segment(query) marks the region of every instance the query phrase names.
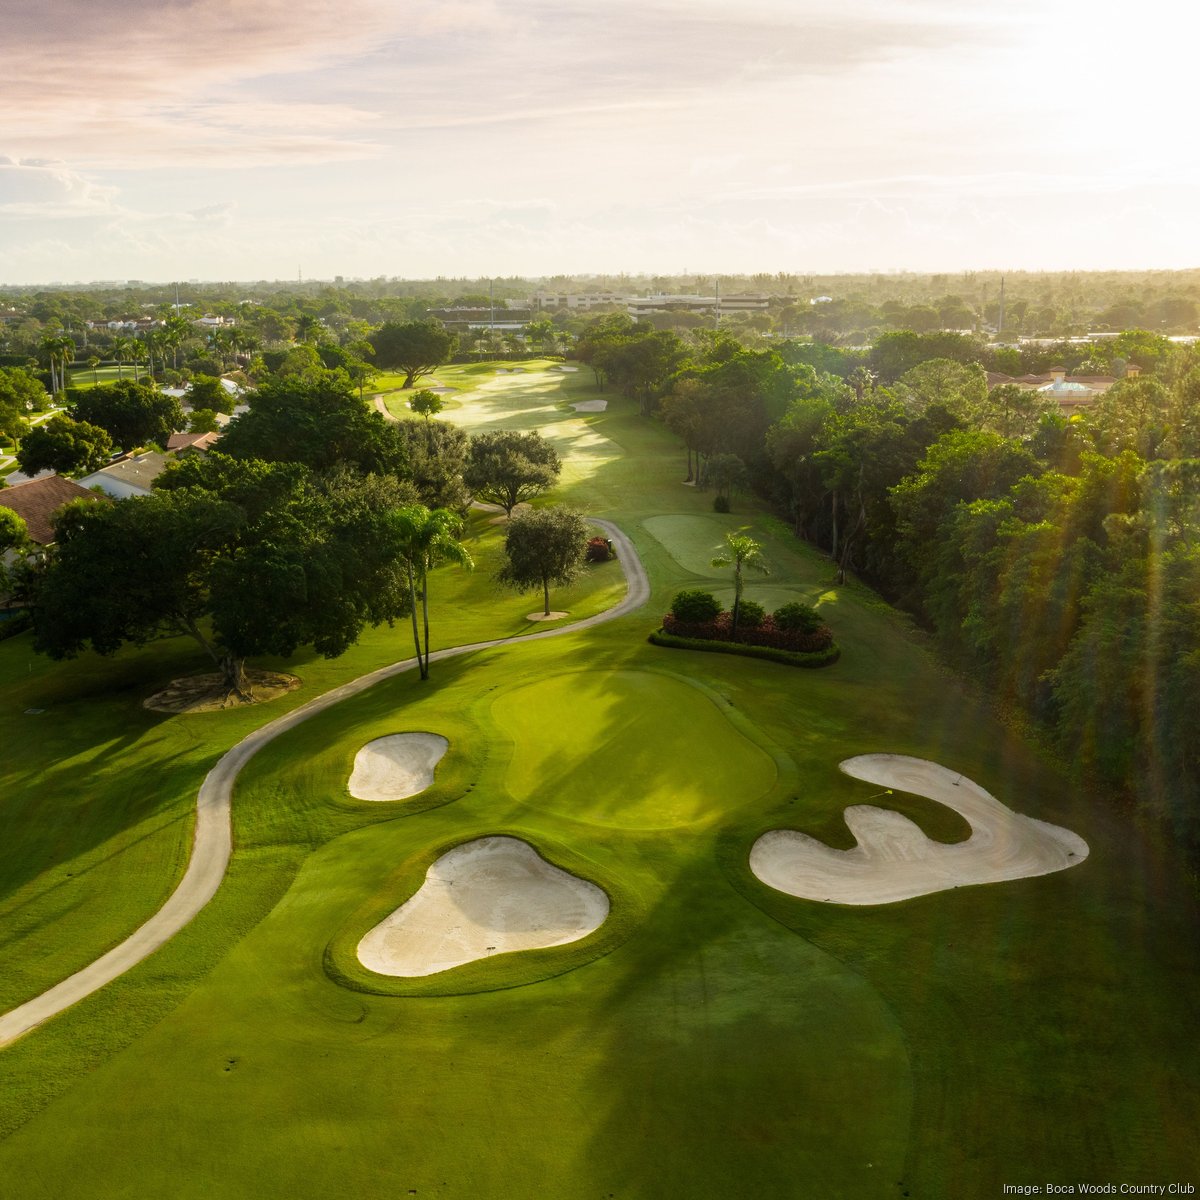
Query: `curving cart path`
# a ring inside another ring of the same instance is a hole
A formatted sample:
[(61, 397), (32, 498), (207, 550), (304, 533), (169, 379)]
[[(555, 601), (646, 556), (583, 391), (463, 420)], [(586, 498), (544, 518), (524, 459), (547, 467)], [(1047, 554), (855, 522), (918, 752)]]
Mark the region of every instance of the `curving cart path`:
[[(415, 657), (383, 667), (329, 691), (247, 735), (226, 753), (208, 773), (199, 791), (192, 855), (183, 879), (163, 907), (119, 945), (59, 984), (0, 1017), (0, 1048), (10, 1043), (127, 972), (178, 933), (215, 895), (225, 874), (232, 851), (231, 801), (234, 784), (241, 769), (264, 745), (312, 717), (382, 681), (414, 668)], [(615, 544), (627, 585), (626, 597), (618, 604), (603, 612), (558, 628), (513, 638), (500, 638), (444, 649), (429, 655), (432, 662), (507, 644), (556, 637), (586, 629), (628, 614), (645, 604), (651, 595), (647, 575), (631, 540), (612, 522), (591, 518), (592, 523), (602, 527)]]

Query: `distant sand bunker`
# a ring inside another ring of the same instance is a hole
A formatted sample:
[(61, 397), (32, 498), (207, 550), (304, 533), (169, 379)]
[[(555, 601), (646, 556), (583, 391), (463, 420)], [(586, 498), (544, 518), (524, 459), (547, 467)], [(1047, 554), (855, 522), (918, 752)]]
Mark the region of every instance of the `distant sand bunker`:
[(606, 411), (608, 402), (603, 399), (594, 399), (575, 403), (572, 406), (575, 411), (586, 413)]
[(432, 785), (436, 765), (446, 753), (449, 744), (446, 738), (432, 733), (401, 733), (374, 739), (357, 752), (348, 786), (350, 794), (357, 799), (371, 801), (386, 801), (404, 799), (420, 793)]
[(365, 967), (380, 974), (403, 977), (427, 976), (496, 954), (561, 945), (581, 939), (599, 927), (609, 914), (609, 900), (602, 889), (550, 864), (523, 840), (504, 836), (489, 836), (459, 845), (433, 862), (419, 891), (365, 935), (358, 945), (358, 958)]
[(749, 864), (754, 874), (768, 886), (796, 897), (850, 905), (884, 904), (962, 886), (1003, 881), (1052, 873), (1080, 864), (1090, 852), (1086, 842), (1066, 829), (1015, 813), (969, 779), (932, 762), (900, 755), (875, 754), (846, 759), (839, 768), (858, 780), (927, 797), (958, 811), (971, 825), (972, 835), (962, 843), (944, 844), (928, 839), (917, 825), (899, 813), (869, 805), (850, 806), (845, 811), (845, 821), (858, 843), (852, 850), (836, 850), (807, 835), (793, 830), (772, 830), (758, 839), (751, 850)]

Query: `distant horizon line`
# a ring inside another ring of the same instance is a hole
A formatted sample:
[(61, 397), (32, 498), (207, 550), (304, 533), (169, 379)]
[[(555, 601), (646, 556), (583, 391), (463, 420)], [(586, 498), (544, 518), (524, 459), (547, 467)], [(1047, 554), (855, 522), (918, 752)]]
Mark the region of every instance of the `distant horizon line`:
[(294, 278), (290, 277), (196, 278), (96, 278), (88, 280), (29, 280), (17, 282), (0, 281), (0, 291), (33, 288), (67, 289), (71, 288), (242, 285), (268, 284), (275, 286), (339, 286), (368, 283), (479, 283), (489, 281), (520, 283), (548, 283), (555, 280), (590, 280), (613, 279), (644, 280), (658, 279), (681, 280), (728, 279), (751, 280), (756, 277), (809, 279), (872, 278), (1004, 276), (1189, 274), (1200, 272), (1199, 265), (1171, 267), (1008, 268), (982, 267), (947, 270), (901, 268), (821, 271), (705, 271), (585, 272), (544, 274), (416, 275), (411, 276), (390, 274)]

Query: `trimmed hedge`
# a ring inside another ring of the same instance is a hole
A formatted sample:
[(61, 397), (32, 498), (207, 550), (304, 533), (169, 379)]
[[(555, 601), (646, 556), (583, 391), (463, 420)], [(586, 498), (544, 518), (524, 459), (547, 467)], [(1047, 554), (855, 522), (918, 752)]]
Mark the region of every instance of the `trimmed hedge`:
[[(833, 633), (826, 625), (811, 633), (776, 628), (772, 617), (766, 617), (758, 627), (748, 627), (739, 623), (737, 644), (750, 645), (796, 653), (815, 653), (823, 651), (833, 643)], [(678, 620), (671, 612), (663, 617), (662, 628), (665, 633), (683, 638), (703, 641), (732, 642), (731, 632), (732, 618), (730, 613), (724, 612), (708, 622), (687, 622)]]
[(743, 598), (738, 606), (738, 623), (739, 631), (743, 629), (758, 629), (764, 626), (767, 616), (765, 608), (756, 601)]
[(714, 620), (723, 612), (723, 606), (711, 593), (697, 589), (678, 592), (672, 602), (670, 618), (690, 624), (705, 624)]
[(661, 647), (729, 654), (761, 659), (795, 667), (816, 668), (827, 666), (838, 660), (840, 653), (839, 647), (832, 640), (824, 650), (798, 653), (767, 646), (700, 638), (691, 638), (668, 633), (661, 629), (650, 634), (648, 638), (650, 643)]

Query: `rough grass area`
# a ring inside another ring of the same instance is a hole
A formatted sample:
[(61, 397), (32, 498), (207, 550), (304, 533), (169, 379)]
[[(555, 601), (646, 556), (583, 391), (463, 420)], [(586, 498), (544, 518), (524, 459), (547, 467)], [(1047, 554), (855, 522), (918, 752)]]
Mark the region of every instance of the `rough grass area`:
[[(431, 592), (438, 645), (512, 634), (511, 644), (436, 664), (425, 684), (410, 673), (369, 690), (272, 743), (245, 768), (234, 797), (235, 857), (217, 899), (162, 950), (111, 986), (0, 1053), (0, 1179), (25, 1200), (160, 1196), (183, 1200), (453, 1197), (775, 1198), (959, 1200), (1001, 1194), (1005, 1184), (1193, 1180), (1200, 1109), (1195, 983), (1200, 966), (1193, 885), (1177, 861), (1100, 797), (1073, 787), (966, 684), (941, 671), (901, 620), (861, 587), (832, 585), (833, 566), (762, 514), (711, 515), (710, 498), (682, 485), (685, 455), (672, 437), (610, 391), (607, 412), (577, 416), (567, 404), (598, 394), (588, 371), (565, 376), (524, 362), (521, 375), (495, 375), (495, 364), (442, 369), (436, 378), (459, 387), (454, 417), (481, 427), (541, 428), (557, 438), (567, 460), (559, 498), (621, 523), (639, 545), (654, 591), (646, 609), (590, 631), (528, 642), (527, 599), (492, 589), (485, 564), (500, 544), (498, 527), (472, 523), (477, 573), (438, 572)], [(31, 655), (26, 634), (0, 645), (0, 726), (6, 785), (0, 792), (0, 989), (11, 1004), (60, 979), (122, 936), (171, 890), (187, 851), (196, 785), (220, 752), (254, 726), (340, 681), (411, 653), (406, 627), (374, 632), (342, 660), (263, 664), (300, 675), (305, 687), (264, 709), (167, 718), (144, 712), (140, 699), (200, 662), (182, 642), (54, 665)], [(747, 851), (764, 829), (794, 827), (845, 849), (844, 808), (861, 802), (896, 808), (943, 842), (966, 836), (961, 817), (919, 796), (886, 795), (837, 771), (842, 759), (868, 752), (910, 753), (962, 772), (1018, 811), (1077, 831), (1092, 849), (1084, 865), (1057, 875), (957, 890), (873, 909), (814, 904), (773, 893), (748, 872)], [(448, 995), (385, 994), (355, 973), (346, 947), (417, 887), (426, 862), (452, 843), (510, 832), (609, 892), (613, 913), (592, 940), (465, 967)], [(764, 542), (773, 573), (763, 584), (820, 607), (845, 654), (832, 671), (793, 671), (732, 656), (667, 652), (645, 643), (645, 631), (681, 588), (730, 581), (705, 565), (725, 529), (744, 525)], [(437, 729), (452, 745), (430, 790), (395, 806), (352, 801), (345, 786), (358, 747), (400, 728)], [(619, 594), (619, 566), (604, 563), (565, 607), (582, 616)]]

